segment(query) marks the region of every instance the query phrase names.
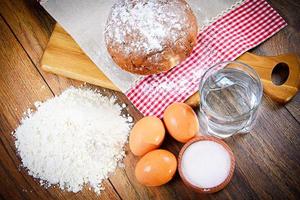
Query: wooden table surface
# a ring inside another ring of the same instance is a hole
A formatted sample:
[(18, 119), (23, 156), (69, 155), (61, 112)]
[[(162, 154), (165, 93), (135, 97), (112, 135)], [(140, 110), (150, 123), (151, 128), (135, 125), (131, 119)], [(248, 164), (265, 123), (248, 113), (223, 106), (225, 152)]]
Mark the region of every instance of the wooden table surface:
[[(78, 86), (83, 83), (43, 72), (40, 67), (39, 62), (53, 29), (55, 21), (33, 0), (0, 0), (0, 132), (1, 136), (0, 151), (0, 199), (131, 199), (258, 199), (300, 199), (300, 93), (292, 101), (285, 105), (280, 105), (271, 100), (268, 96), (264, 95), (259, 117), (253, 131), (245, 136), (235, 136), (225, 140), (234, 151), (237, 162), (235, 173), (231, 183), (223, 190), (213, 195), (200, 195), (193, 192), (184, 185), (177, 174), (171, 182), (161, 187), (144, 187), (135, 180), (134, 173), (134, 167), (137, 160), (127, 149), (127, 156), (125, 160), (126, 169), (118, 169), (114, 175), (104, 182), (105, 190), (99, 197), (92, 192), (87, 190), (77, 193), (66, 192), (54, 187), (46, 189), (40, 186), (37, 180), (33, 179), (20, 165), (20, 159), (15, 152), (14, 140), (11, 133), (18, 125), (25, 109), (32, 107), (35, 101), (43, 101), (61, 93), (66, 88), (72, 85)], [(252, 51), (261, 55), (275, 55), (290, 52), (296, 52), (300, 57), (300, 1), (288, 0), (270, 0), (270, 4), (286, 19), (289, 25), (270, 39)], [(141, 118), (141, 114), (133, 107), (123, 94), (107, 90), (102, 91), (107, 95), (116, 95), (119, 100), (128, 104), (128, 112), (134, 117), (135, 121)], [(177, 156), (181, 146), (168, 136), (163, 145)]]

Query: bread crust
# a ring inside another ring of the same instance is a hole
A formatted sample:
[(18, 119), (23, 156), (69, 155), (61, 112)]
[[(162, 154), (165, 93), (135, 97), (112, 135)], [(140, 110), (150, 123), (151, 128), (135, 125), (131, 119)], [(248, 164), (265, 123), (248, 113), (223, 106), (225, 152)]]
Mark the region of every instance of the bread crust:
[(196, 18), (191, 9), (185, 0), (123, 0), (116, 2), (111, 11), (106, 24), (105, 35), (106, 46), (108, 51), (115, 63), (123, 69), (134, 74), (145, 75), (155, 74), (166, 71), (177, 65), (184, 60), (190, 55), (197, 40), (197, 34), (198, 30)]

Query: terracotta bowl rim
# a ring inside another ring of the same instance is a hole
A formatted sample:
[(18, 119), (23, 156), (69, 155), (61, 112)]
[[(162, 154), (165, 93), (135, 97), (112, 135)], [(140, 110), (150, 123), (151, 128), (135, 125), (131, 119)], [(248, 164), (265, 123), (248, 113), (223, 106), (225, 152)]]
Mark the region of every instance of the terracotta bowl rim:
[[(233, 176), (235, 168), (235, 157), (231, 149), (223, 140), (210, 136), (196, 136), (185, 144), (180, 151), (178, 158), (178, 170), (179, 174), (185, 185), (191, 188), (195, 191), (201, 193), (213, 193), (217, 192), (221, 190), (227, 186), (231, 180)], [(229, 153), (230, 157), (231, 164), (229, 174), (225, 180), (223, 182), (216, 186), (211, 188), (201, 188), (196, 186), (192, 184), (185, 178), (183, 174), (181, 165), (182, 157), (186, 149), (192, 144), (199, 141), (212, 141), (222, 145), (227, 151)]]

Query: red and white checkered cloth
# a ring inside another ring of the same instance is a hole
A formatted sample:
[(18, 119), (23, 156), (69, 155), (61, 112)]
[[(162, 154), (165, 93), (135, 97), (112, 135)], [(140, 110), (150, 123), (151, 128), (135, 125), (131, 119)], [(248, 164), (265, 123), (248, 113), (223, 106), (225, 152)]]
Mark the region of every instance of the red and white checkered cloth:
[(155, 75), (148, 76), (144, 78), (137, 83), (126, 94), (129, 99), (143, 115), (154, 115), (161, 118), (166, 107), (173, 102), (180, 102), (184, 101), (198, 90), (200, 78), (207, 69), (214, 64), (223, 61), (233, 60), (245, 52), (261, 43), (287, 25), (283, 18), (264, 0), (246, 0), (245, 2), (219, 19), (199, 33), (197, 40), (197, 44), (189, 58), (168, 72)]

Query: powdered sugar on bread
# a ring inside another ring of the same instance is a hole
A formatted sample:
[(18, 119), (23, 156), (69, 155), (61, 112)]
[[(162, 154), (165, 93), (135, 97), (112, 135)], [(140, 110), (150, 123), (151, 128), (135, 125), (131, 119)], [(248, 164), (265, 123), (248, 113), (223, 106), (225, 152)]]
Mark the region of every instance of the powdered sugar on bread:
[[(146, 63), (159, 64), (162, 60), (161, 56), (157, 56), (156, 54), (163, 51), (167, 48), (173, 49), (172, 46), (175, 45), (179, 48), (186, 49), (186, 43), (179, 41), (186, 39), (190, 33), (191, 26), (195, 26), (196, 23), (191, 23), (191, 18), (194, 17), (188, 4), (183, 0), (118, 0), (112, 8), (110, 15), (107, 21), (105, 33), (105, 38), (108, 49), (115, 61), (114, 56), (119, 56), (119, 54), (126, 58), (133, 60), (133, 66), (137, 68), (147, 66)], [(134, 60), (138, 56), (142, 61), (143, 66), (138, 66)], [(116, 51), (118, 55), (114, 55)], [(117, 60), (117, 64), (121, 64)], [(143, 62), (148, 59), (148, 62)]]

